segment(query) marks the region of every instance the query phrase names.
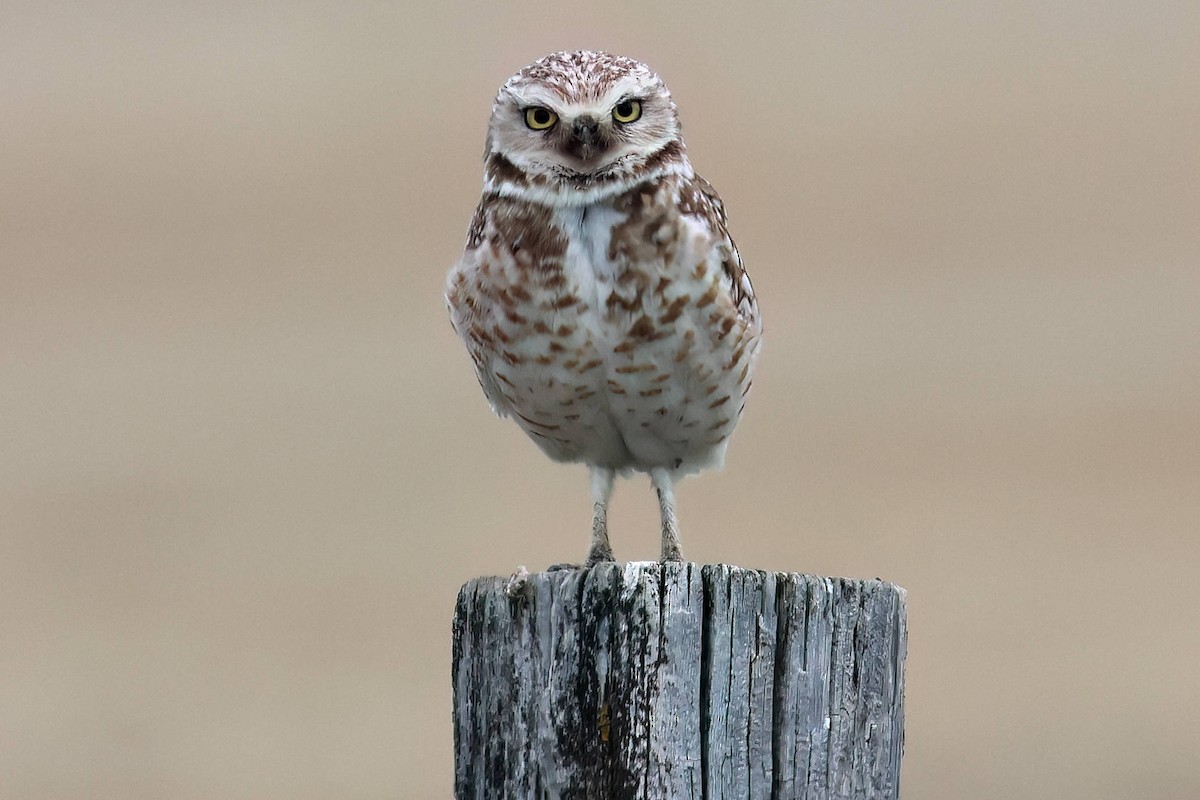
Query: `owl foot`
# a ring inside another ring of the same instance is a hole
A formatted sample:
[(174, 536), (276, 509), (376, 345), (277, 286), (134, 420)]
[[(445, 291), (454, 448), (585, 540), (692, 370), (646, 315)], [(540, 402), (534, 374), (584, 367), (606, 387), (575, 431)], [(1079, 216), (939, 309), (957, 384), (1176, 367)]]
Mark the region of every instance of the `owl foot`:
[(529, 591), (529, 573), (527, 569), (524, 565), (520, 565), (514, 571), (505, 584), (505, 593), (511, 599), (517, 599), (527, 595)]

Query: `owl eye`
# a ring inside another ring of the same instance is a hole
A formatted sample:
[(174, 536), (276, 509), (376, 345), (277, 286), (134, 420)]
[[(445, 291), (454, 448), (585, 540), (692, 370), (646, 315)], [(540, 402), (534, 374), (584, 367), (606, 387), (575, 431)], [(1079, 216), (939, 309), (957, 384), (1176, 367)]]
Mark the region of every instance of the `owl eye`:
[(614, 108), (612, 114), (614, 120), (619, 123), (625, 124), (635, 122), (641, 115), (642, 109), (639, 101), (635, 99), (627, 99), (617, 104)]
[(540, 131), (549, 129), (557, 123), (558, 117), (555, 113), (544, 107), (539, 106), (535, 106), (526, 109), (524, 113), (525, 122), (528, 128)]

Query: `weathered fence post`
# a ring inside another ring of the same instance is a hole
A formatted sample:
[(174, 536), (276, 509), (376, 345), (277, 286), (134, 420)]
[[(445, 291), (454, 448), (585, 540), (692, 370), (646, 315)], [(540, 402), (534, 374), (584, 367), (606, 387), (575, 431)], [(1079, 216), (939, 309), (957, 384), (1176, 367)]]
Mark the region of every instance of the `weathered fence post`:
[(453, 656), (455, 763), (455, 798), (601, 800), (897, 798), (903, 738), (903, 697), (906, 620), (904, 590), (887, 583), (748, 570), (724, 565), (633, 563), (535, 574), (515, 587), (502, 578), (478, 578), (461, 587), (455, 611)]

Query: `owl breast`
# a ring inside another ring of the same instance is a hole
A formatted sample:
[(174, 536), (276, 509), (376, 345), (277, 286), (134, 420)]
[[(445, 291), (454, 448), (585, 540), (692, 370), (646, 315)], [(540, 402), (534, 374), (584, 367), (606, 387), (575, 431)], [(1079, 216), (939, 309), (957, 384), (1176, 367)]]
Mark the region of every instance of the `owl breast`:
[(477, 212), (466, 254), (451, 274), (448, 296), (454, 326), (467, 344), (485, 392), (498, 414), (510, 415), (551, 458), (621, 469), (667, 468), (680, 475), (720, 463), (749, 389), (761, 329), (751, 291), (721, 214), (706, 186), (679, 179), (644, 185), (602, 203), (556, 209), (508, 198), (486, 198)]

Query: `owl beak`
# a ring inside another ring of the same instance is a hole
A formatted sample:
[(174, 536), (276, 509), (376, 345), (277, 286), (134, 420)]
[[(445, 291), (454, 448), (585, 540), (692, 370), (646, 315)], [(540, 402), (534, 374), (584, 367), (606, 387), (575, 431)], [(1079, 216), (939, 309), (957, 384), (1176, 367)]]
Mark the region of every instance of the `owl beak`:
[(588, 160), (605, 149), (606, 144), (602, 137), (599, 122), (593, 117), (589, 115), (581, 115), (574, 120), (567, 148), (571, 154), (584, 161)]

